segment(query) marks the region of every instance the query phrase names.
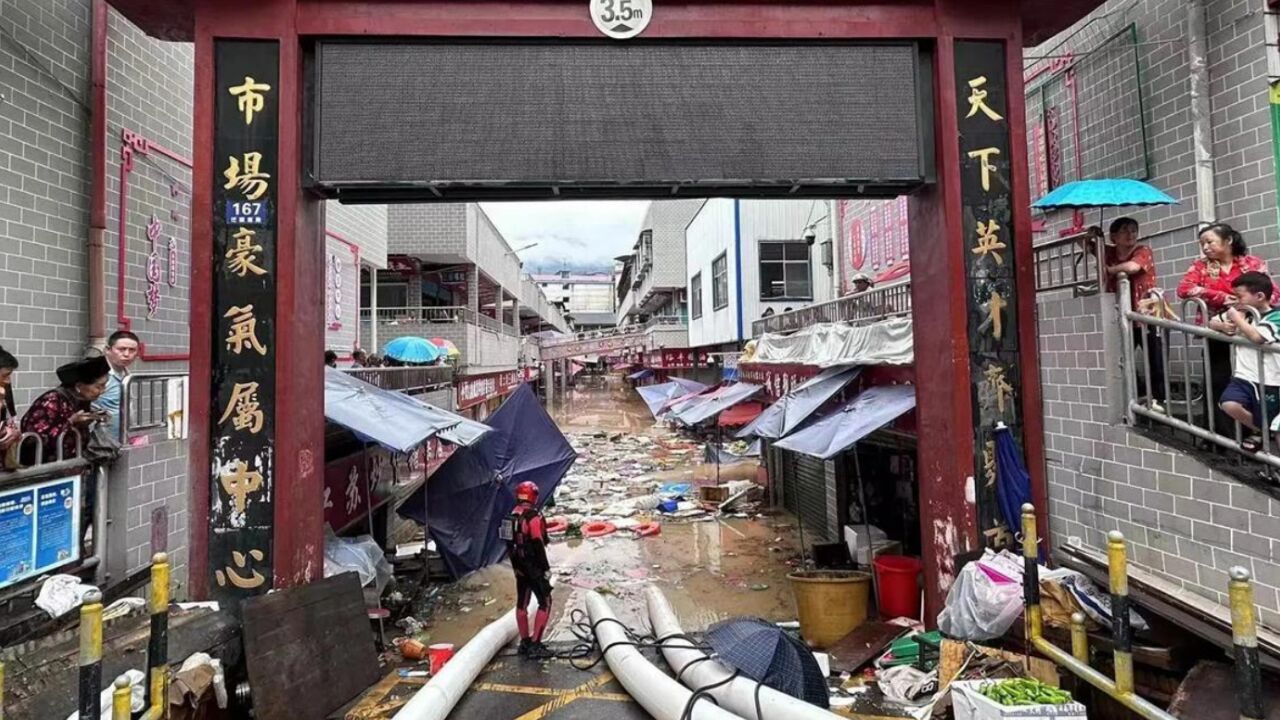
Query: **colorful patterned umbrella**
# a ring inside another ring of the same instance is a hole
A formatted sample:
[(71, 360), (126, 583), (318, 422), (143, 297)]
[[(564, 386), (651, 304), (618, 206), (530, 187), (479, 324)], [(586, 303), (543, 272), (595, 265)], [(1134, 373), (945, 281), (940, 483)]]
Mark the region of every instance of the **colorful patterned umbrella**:
[(447, 357), (452, 358), (461, 356), (461, 352), (453, 342), (447, 339), (440, 337), (433, 337), (429, 341), (445, 352)]

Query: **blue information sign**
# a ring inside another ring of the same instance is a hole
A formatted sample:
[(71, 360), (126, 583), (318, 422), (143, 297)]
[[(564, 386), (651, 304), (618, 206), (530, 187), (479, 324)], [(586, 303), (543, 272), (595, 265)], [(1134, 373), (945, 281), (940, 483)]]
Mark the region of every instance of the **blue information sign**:
[(267, 224), (269, 219), (269, 210), (267, 201), (227, 201), (225, 205), (225, 223), (230, 226), (262, 226)]
[(79, 541), (81, 476), (75, 475), (0, 493), (0, 587), (4, 587), (79, 559), (80, 555)]

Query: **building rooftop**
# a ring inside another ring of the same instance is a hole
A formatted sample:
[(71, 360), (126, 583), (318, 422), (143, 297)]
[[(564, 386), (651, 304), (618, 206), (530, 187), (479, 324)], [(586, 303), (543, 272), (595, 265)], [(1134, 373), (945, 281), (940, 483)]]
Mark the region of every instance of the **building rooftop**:
[(608, 312), (572, 312), (568, 313), (571, 321), (575, 326), (615, 326), (616, 322), (614, 313)]
[(612, 285), (614, 281), (614, 276), (606, 273), (578, 274), (543, 273), (541, 274), (531, 274), (533, 281), (540, 283), (583, 284), (605, 284)]

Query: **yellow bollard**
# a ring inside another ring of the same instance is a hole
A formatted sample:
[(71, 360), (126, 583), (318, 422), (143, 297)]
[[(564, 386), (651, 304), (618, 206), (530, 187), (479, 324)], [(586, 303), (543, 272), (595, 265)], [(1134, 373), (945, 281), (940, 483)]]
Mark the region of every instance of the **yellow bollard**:
[(1039, 553), (1035, 509), (1031, 503), (1022, 505), (1022, 541), (1024, 564), (1024, 601), (1028, 638), (1039, 638), (1042, 634), (1043, 614), (1040, 602), (1040, 593), (1038, 577), (1038, 557)]
[(150, 605), (151, 617), (150, 636), (148, 650), (148, 675), (150, 694), (150, 701), (146, 717), (152, 719), (168, 717), (168, 700), (167, 693), (169, 668), (167, 659), (168, 629), (168, 611), (170, 595), (170, 569), (166, 553), (161, 552), (154, 555), (151, 571)]
[(92, 589), (84, 597), (80, 611), (79, 678), (79, 700), (78, 704), (80, 717), (99, 717), (100, 709), (103, 633), (103, 609), (101, 592)]
[(1089, 661), (1089, 641), (1086, 626), (1085, 616), (1080, 611), (1071, 615), (1071, 637), (1072, 653), (1076, 660), (1087, 665)]
[(127, 676), (120, 676), (114, 682), (112, 698), (112, 720), (130, 720), (132, 711), (131, 709), (132, 697), (130, 682)]
[(1124, 535), (1118, 531), (1111, 531), (1108, 535), (1108, 557), (1113, 626), (1115, 681), (1115, 692), (1120, 695), (1129, 695), (1133, 693), (1134, 685), (1132, 647), (1132, 629), (1130, 624), (1127, 567), (1127, 553)]
[(1255, 606), (1250, 571), (1246, 568), (1238, 566), (1230, 569), (1229, 600), (1232, 621), (1236, 684), (1236, 690), (1239, 700), (1241, 720), (1260, 720), (1264, 717), (1261, 695), (1261, 683)]

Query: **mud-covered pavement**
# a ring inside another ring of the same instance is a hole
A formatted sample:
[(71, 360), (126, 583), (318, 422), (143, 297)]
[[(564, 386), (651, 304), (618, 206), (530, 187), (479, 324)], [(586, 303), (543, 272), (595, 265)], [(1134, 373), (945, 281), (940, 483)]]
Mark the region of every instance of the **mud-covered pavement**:
[[(584, 592), (593, 589), (608, 594), (623, 620), (634, 627), (645, 627), (642, 589), (650, 582), (665, 590), (686, 630), (698, 630), (725, 616), (752, 615), (775, 621), (795, 619), (795, 611), (786, 576), (798, 558), (795, 521), (784, 514), (770, 514), (762, 502), (758, 512), (738, 512), (747, 517), (716, 517), (714, 513), (678, 519), (645, 508), (628, 517), (610, 517), (622, 527), (652, 518), (661, 523), (661, 534), (642, 538), (625, 529), (605, 537), (556, 539), (549, 549), (555, 586), (549, 640), (569, 640), (569, 610), (582, 607)], [(584, 378), (554, 410), (558, 424), (579, 450), (579, 459), (557, 493), (557, 506), (547, 509), (547, 516), (598, 517), (602, 507), (612, 511), (669, 483), (715, 484), (717, 466), (701, 463), (701, 446), (654, 422), (635, 392), (616, 378)], [(429, 625), (419, 638), (432, 642), (465, 643), (474, 633), (514, 605), (514, 583), (509, 565), (503, 563), (483, 570), (441, 589), (430, 616), (417, 615)], [(721, 483), (756, 477), (755, 462), (718, 468)]]

